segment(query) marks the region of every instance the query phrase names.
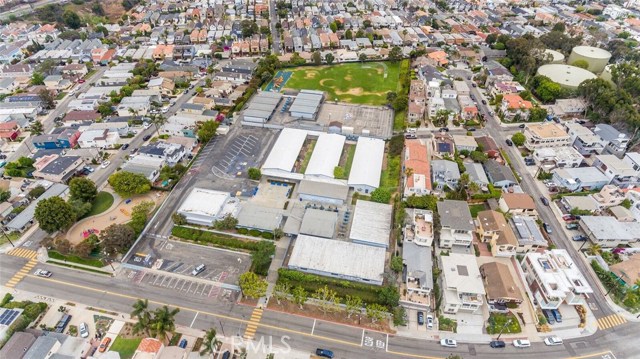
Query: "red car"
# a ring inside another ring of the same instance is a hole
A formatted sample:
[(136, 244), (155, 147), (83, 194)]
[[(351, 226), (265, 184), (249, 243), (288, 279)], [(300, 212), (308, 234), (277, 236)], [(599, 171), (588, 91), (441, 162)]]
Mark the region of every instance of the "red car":
[(574, 215), (568, 214), (566, 214), (562, 216), (563, 220), (566, 221), (572, 221), (576, 220), (576, 217)]
[(85, 79), (79, 79), (77, 82), (81, 84), (84, 83), (85, 83)]

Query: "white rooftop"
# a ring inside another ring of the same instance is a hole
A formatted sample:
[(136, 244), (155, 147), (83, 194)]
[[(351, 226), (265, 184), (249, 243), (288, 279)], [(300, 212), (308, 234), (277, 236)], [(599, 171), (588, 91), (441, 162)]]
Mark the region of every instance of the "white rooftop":
[(444, 280), (448, 289), (455, 289), (458, 293), (481, 294), (485, 295), (485, 291), (483, 283), (475, 256), (469, 254), (449, 253), (449, 256), (441, 256), (442, 272), (444, 276)]
[(178, 212), (214, 217), (218, 215), (224, 206), (229, 196), (229, 194), (225, 192), (198, 188), (194, 188), (189, 195), (183, 202), (178, 211)]
[(287, 172), (291, 172), (301, 149), (307, 136), (307, 132), (303, 130), (288, 128), (284, 128), (278, 138), (262, 167), (263, 170), (277, 170)]
[(350, 240), (362, 243), (369, 243), (375, 246), (382, 246), (387, 247), (389, 243), (389, 237), (391, 228), (392, 212), (392, 207), (391, 205), (362, 200), (358, 200), (355, 207), (350, 235)]
[(365, 137), (359, 137), (357, 143), (348, 181), (348, 186), (353, 187), (360, 185), (365, 185), (375, 188), (379, 187), (384, 153), (385, 144), (383, 140)]
[(384, 271), (386, 249), (348, 242), (303, 235), (298, 235), (288, 263), (290, 267), (329, 273), (339, 276), (354, 277), (373, 282), (381, 282)]
[(568, 292), (581, 293), (592, 293), (593, 291), (581, 272), (570, 257), (565, 249), (554, 249), (545, 251), (544, 253), (534, 252), (527, 253), (525, 261), (527, 260), (539, 279), (539, 283), (545, 287), (545, 291), (549, 297), (553, 297), (564, 298)]
[(305, 171), (305, 175), (326, 176), (324, 177), (334, 178), (334, 169), (339, 163), (346, 138), (343, 135), (322, 133), (319, 137), (315, 145), (314, 150), (307, 167)]

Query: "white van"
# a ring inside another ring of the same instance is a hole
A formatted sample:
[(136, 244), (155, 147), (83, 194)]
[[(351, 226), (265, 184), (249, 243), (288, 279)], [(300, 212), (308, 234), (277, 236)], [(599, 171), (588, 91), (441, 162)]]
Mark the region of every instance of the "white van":
[(527, 348), (531, 346), (531, 342), (528, 340), (522, 339), (518, 339), (513, 341), (513, 346), (517, 348)]

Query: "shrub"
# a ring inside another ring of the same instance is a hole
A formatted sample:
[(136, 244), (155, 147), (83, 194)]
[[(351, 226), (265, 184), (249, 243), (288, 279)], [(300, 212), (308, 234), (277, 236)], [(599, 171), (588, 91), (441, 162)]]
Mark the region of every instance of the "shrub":
[(261, 235), (261, 231), (260, 231), (256, 229), (252, 229), (250, 230), (249, 231), (249, 235), (255, 237), (259, 237)]
[(274, 235), (272, 233), (268, 232), (262, 232), (261, 235), (262, 238), (269, 239), (273, 239), (274, 237)]
[(226, 236), (215, 233), (203, 231), (196, 229), (178, 226), (175, 226), (172, 231), (172, 235), (176, 237), (197, 242), (201, 242), (211, 244), (217, 247), (232, 249), (239, 249), (251, 251), (256, 251), (259, 247), (259, 242), (231, 237), (232, 236)]
[(239, 234), (247, 235), (249, 231), (247, 228), (241, 228), (237, 229), (237, 231)]

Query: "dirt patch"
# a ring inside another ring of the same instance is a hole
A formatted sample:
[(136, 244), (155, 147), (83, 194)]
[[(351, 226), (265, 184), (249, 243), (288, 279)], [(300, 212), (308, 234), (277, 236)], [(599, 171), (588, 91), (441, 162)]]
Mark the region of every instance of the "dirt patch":
[(333, 81), (333, 79), (323, 79), (319, 81), (319, 85), (326, 87), (332, 88), (333, 87), (330, 83), (326, 83), (329, 81)]
[(122, 5), (122, 1), (118, 0), (101, 0), (100, 2), (106, 17), (113, 21), (119, 20), (126, 11)]
[(307, 304), (301, 309), (297, 304), (282, 300), (279, 305), (276, 300), (270, 300), (267, 308), (271, 310), (284, 312), (311, 318), (353, 326), (394, 334), (395, 332), (390, 327), (388, 321), (383, 320), (383, 321), (377, 323), (373, 323), (365, 316), (352, 315), (349, 319), (344, 311), (332, 312), (329, 312), (325, 314), (315, 306)]
[(133, 328), (134, 324), (129, 322), (126, 322), (118, 335), (118, 337), (122, 337), (124, 339), (133, 339), (144, 338), (143, 334), (141, 333), (137, 334), (133, 334)]
[(316, 71), (306, 71), (305, 74), (304, 78), (307, 79), (315, 79), (318, 74), (318, 72)]
[(346, 75), (345, 78), (346, 81), (352, 81), (352, 76), (350, 75)]
[(364, 91), (361, 87), (356, 87), (358, 88), (352, 88), (347, 91), (341, 91), (335, 90), (335, 93), (338, 95), (343, 95), (347, 94), (349, 95), (360, 96), (366, 93)]

